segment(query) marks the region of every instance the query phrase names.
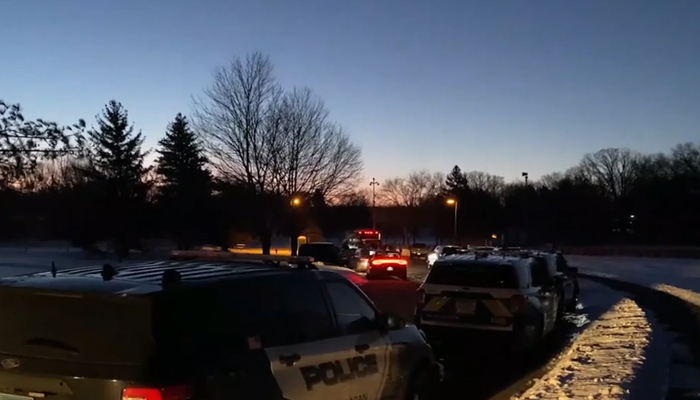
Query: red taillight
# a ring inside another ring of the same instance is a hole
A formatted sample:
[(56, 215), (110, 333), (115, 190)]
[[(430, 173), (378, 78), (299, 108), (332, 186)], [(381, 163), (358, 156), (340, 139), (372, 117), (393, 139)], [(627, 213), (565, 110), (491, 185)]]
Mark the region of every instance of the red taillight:
[(422, 289), (418, 289), (417, 294), (417, 304), (421, 305), (425, 303), (425, 291)]
[(179, 385), (177, 386), (173, 386), (161, 388), (155, 388), (133, 387), (127, 388), (122, 391), (122, 400), (187, 400), (191, 398), (193, 390), (189, 385)]
[(370, 263), (371, 266), (375, 266), (388, 265), (388, 264), (393, 265), (407, 266), (408, 262), (406, 260), (397, 258), (393, 258), (391, 259), (380, 259), (372, 260)]
[(513, 313), (525, 309), (527, 304), (527, 299), (525, 296), (519, 295), (515, 295), (510, 298), (510, 311)]

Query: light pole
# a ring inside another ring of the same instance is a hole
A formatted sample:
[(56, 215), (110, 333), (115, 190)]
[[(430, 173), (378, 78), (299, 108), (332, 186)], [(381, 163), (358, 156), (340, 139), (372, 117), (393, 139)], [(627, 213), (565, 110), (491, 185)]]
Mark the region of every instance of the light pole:
[(524, 244), (527, 246), (529, 238), (529, 201), (528, 197), (529, 193), (528, 180), (529, 176), (528, 172), (522, 172), (521, 176), (523, 177), (525, 182), (524, 211), (524, 221), (525, 239)]
[(457, 220), (458, 222), (458, 201), (454, 199), (448, 199), (446, 202), (447, 205), (455, 207), (454, 208), (454, 225), (453, 238), (454, 244), (457, 244), (458, 225)]
[[(297, 255), (299, 231), (298, 232), (299, 216), (297, 210), (292, 210), (291, 228), (290, 247), (290, 253), (293, 257)], [(303, 203), (301, 198), (296, 196), (290, 199), (290, 207), (293, 209), (299, 209)]]
[(372, 226), (373, 230), (376, 230), (376, 213), (375, 209), (376, 205), (376, 192), (375, 190), (376, 186), (379, 186), (379, 182), (374, 179), (376, 178), (372, 178), (372, 180), (369, 185), (372, 187)]

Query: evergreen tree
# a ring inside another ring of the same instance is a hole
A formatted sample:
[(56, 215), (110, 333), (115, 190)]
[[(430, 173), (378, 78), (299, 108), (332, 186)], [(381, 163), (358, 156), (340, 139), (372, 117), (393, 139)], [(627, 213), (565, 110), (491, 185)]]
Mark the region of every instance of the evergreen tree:
[(448, 175), (446, 179), (446, 186), (449, 192), (458, 193), (468, 189), (468, 183), (467, 179), (465, 175), (461, 170), (459, 166), (455, 165), (451, 171)]
[(178, 113), (174, 121), (168, 125), (165, 137), (159, 141), (158, 157), (156, 161), (156, 172), (163, 178), (163, 193), (167, 196), (183, 196), (195, 189), (209, 188), (211, 178), (209, 172), (205, 167), (207, 160), (200, 145), (197, 140), (196, 135), (191, 131), (186, 117)]
[(143, 164), (146, 153), (141, 148), (144, 139), (141, 132), (135, 133), (133, 126), (129, 124), (128, 113), (121, 103), (112, 100), (105, 107), (101, 115), (97, 116), (97, 128), (88, 132), (89, 149), (88, 153), (89, 165), (87, 174), (103, 197), (95, 203), (100, 205), (95, 208), (96, 216), (107, 222), (107, 231), (100, 233), (115, 240), (118, 253), (122, 254), (135, 244), (135, 234), (142, 231), (138, 225), (141, 221), (145, 205), (148, 187), (144, 180), (145, 175), (148, 170)]
[(147, 170), (143, 164), (146, 153), (142, 151), (143, 137), (142, 132), (134, 133), (134, 127), (128, 123), (128, 113), (121, 103), (111, 100), (97, 119), (98, 128), (88, 132), (88, 138), (90, 145), (89, 157), (90, 161), (90, 174), (93, 178), (105, 182), (111, 195), (121, 198), (132, 198), (145, 195), (143, 178)]
[(158, 157), (156, 161), (156, 171), (162, 179), (161, 198), (166, 213), (174, 213), (179, 217), (171, 220), (172, 224), (169, 228), (173, 230), (178, 240), (178, 247), (188, 247), (192, 241), (202, 234), (203, 224), (202, 213), (209, 207), (206, 207), (211, 195), (211, 175), (205, 167), (207, 160), (194, 132), (190, 129), (188, 121), (182, 114), (178, 113), (173, 122), (168, 125), (165, 137), (159, 141)]

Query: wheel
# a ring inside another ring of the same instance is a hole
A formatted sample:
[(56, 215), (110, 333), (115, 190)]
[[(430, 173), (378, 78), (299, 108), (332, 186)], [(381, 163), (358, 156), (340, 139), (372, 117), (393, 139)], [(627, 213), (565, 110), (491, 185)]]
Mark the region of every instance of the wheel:
[(399, 277), (400, 279), (405, 281), (408, 280), (407, 273), (408, 272), (405, 272), (399, 275)]
[(575, 312), (578, 304), (579, 302), (579, 286), (578, 282), (575, 282), (574, 287), (574, 293), (573, 298), (567, 305), (567, 311), (570, 312)]
[(404, 400), (431, 400), (437, 398), (436, 387), (436, 383), (430, 372), (424, 367), (414, 372), (408, 382), (404, 398)]
[(536, 322), (534, 321), (529, 323), (523, 327), (523, 331), (521, 332), (519, 337), (516, 337), (512, 344), (513, 351), (518, 355), (522, 355), (525, 360), (530, 359), (538, 354), (543, 341), (544, 324), (541, 318), (538, 318)]
[(559, 298), (558, 302), (556, 318), (555, 325), (558, 326), (563, 322), (565, 312), (566, 312), (569, 306), (566, 301), (565, 293), (563, 291), (559, 293)]

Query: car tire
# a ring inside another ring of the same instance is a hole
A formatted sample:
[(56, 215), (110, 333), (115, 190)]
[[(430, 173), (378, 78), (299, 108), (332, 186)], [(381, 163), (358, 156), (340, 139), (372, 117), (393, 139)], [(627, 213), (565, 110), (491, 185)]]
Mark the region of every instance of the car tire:
[(404, 400), (432, 400), (437, 398), (436, 388), (431, 375), (427, 368), (422, 367), (411, 374), (405, 393)]
[(567, 304), (567, 312), (572, 312), (572, 313), (576, 311), (579, 301), (579, 286), (578, 282), (575, 282), (574, 285), (573, 297), (571, 301)]
[(565, 293), (563, 291), (559, 292), (559, 297), (557, 309), (557, 313), (555, 323), (556, 326), (560, 326), (564, 319), (564, 315), (567, 310), (568, 312), (569, 305), (566, 301)]

